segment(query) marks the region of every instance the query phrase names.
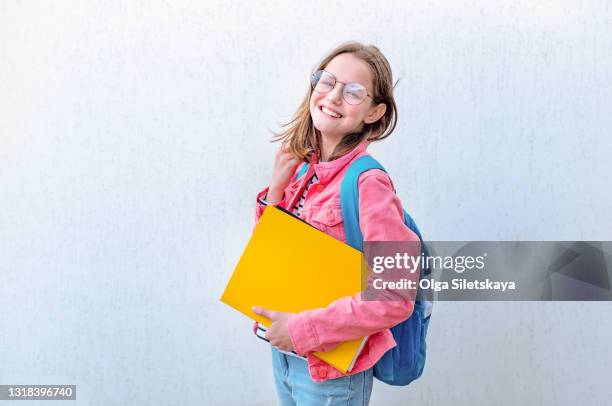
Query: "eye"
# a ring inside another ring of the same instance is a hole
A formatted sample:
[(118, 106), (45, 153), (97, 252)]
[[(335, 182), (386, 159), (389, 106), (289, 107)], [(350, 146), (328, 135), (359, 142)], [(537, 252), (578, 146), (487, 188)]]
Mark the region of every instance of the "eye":
[(357, 83), (350, 83), (346, 85), (346, 91), (356, 95), (360, 95), (366, 93), (366, 89), (361, 85)]
[(314, 90), (321, 92), (328, 92), (332, 90), (335, 86), (336, 82), (335, 77), (329, 73), (322, 70), (319, 70), (313, 74), (312, 79), (312, 85)]

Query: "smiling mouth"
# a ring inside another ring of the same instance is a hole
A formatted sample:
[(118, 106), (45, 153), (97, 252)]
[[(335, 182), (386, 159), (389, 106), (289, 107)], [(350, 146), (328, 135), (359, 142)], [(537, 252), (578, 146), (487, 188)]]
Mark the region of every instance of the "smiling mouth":
[(323, 106), (320, 106), (319, 108), (321, 112), (333, 118), (341, 118), (342, 116), (342, 115), (338, 113)]

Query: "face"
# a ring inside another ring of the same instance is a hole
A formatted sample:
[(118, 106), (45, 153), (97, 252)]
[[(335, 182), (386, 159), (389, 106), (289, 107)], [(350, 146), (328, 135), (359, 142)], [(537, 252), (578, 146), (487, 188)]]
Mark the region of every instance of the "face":
[(349, 53), (345, 53), (335, 57), (323, 68), (334, 75), (337, 81), (334, 89), (326, 93), (321, 93), (313, 91), (310, 100), (310, 113), (315, 127), (321, 132), (322, 136), (338, 141), (347, 134), (360, 131), (365, 123), (369, 124), (374, 122), (384, 115), (386, 106), (382, 103), (377, 105), (369, 96), (359, 105), (348, 104), (343, 98), (342, 94), (344, 83), (359, 83), (365, 86), (369, 95), (373, 95), (373, 82), (370, 70), (366, 62)]

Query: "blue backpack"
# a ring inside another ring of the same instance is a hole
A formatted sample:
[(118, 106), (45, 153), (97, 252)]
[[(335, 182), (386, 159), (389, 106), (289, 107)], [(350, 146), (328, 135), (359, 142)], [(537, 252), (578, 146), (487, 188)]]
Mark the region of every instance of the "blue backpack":
[[(419, 293), (416, 299), (412, 315), (406, 320), (390, 328), (397, 345), (387, 352), (383, 356), (374, 366), (374, 375), (377, 379), (390, 385), (405, 386), (421, 376), (424, 368), (426, 356), (426, 337), (432, 306), (432, 302), (424, 300)], [(341, 184), (340, 197), (341, 210), (348, 244), (359, 251), (363, 251), (363, 237), (359, 224), (359, 204), (358, 181), (359, 176), (366, 171), (373, 169), (380, 169), (386, 172), (383, 166), (369, 155), (364, 155), (353, 162), (347, 171)], [(428, 253), (421, 234), (416, 224), (408, 213), (403, 210), (405, 223), (420, 239), (422, 252), (426, 257)], [(302, 177), (308, 169), (308, 164), (303, 164), (298, 174), (298, 178)], [(430, 269), (421, 269), (421, 277), (430, 273)]]

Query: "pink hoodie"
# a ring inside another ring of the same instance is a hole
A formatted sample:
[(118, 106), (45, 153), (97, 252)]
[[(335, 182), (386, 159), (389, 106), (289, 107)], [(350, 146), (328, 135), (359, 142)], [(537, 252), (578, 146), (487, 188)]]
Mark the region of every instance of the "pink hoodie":
[[(307, 356), (310, 375), (314, 381), (322, 381), (356, 373), (369, 369), (390, 349), (396, 345), (389, 328), (408, 318), (413, 311), (413, 301), (362, 301), (360, 293), (354, 296), (337, 299), (325, 308), (307, 310), (290, 316), (288, 327), (295, 351), (299, 354)], [(320, 180), (309, 188), (300, 216), (305, 221), (342, 242), (347, 242), (340, 207), (340, 186), (345, 173), (352, 162), (359, 157), (365, 155), (369, 142), (365, 141), (337, 160), (319, 163), (315, 155), (305, 176), (296, 180), (297, 170), (285, 192), (284, 200), (276, 205), (291, 211), (314, 172)], [(418, 241), (418, 237), (404, 224), (401, 202), (395, 193), (393, 185), (388, 175), (383, 170), (373, 169), (362, 174), (359, 179), (359, 202), (360, 226), (365, 241)], [(342, 342), (365, 336), (370, 336), (349, 374), (344, 374), (311, 354), (315, 351), (329, 351)], [(259, 221), (265, 206), (258, 201), (266, 196), (268, 187), (258, 194), (254, 221)]]

